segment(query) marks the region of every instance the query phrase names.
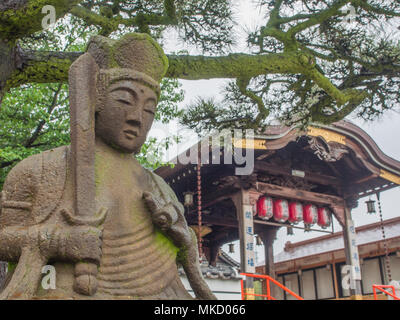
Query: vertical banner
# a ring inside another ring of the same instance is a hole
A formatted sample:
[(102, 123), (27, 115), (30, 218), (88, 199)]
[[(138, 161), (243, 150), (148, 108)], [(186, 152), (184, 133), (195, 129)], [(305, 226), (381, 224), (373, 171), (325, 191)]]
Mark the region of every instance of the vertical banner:
[(356, 233), (354, 225), (354, 221), (348, 218), (347, 223), (348, 232), (349, 246), (349, 250), (351, 266), (352, 267), (351, 272), (352, 280), (361, 280), (361, 274), (359, 256), (357, 244), (356, 239)]
[[(249, 193), (243, 189), (233, 197), (237, 211), (239, 225), (240, 247), (240, 255), (241, 267), (240, 269), (241, 273), (255, 274), (255, 262), (254, 239), (254, 232), (253, 215), (252, 206), (250, 203)], [(246, 277), (242, 282), (242, 297), (246, 300), (254, 300), (254, 282), (252, 277)]]
[(252, 205), (243, 205), (244, 216), (243, 223), (243, 233), (245, 248), (244, 247), (245, 261), (245, 268), (244, 272), (249, 273), (255, 273), (255, 263), (254, 240), (254, 225), (253, 220)]

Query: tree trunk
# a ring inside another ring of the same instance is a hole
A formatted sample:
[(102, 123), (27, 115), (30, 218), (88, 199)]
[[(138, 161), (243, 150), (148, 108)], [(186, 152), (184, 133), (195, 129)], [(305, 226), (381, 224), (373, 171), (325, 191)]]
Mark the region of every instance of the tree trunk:
[(16, 63), (17, 57), (17, 47), (12, 43), (0, 40), (0, 104), (4, 93), (10, 88), (7, 88), (7, 82), (10, 78), (16, 68), (17, 62)]

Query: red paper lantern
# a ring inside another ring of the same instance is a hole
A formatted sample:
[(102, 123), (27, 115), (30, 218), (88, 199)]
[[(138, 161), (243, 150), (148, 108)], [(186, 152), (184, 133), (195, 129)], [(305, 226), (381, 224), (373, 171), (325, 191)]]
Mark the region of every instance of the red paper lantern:
[(272, 198), (265, 196), (263, 196), (258, 199), (256, 204), (257, 208), (257, 213), (260, 218), (264, 220), (266, 220), (270, 219), (273, 215), (273, 202)]
[(290, 202), (289, 205), (289, 219), (288, 217), (289, 222), (297, 224), (295, 223), (297, 223), (303, 220), (303, 205), (299, 202)]
[(303, 218), (304, 224), (311, 225), (317, 223), (318, 219), (318, 210), (316, 206), (311, 204), (308, 204), (303, 206)]
[(331, 222), (331, 214), (329, 209), (323, 207), (319, 207), (321, 208), (318, 208), (318, 225), (322, 227), (322, 228), (326, 228), (330, 226)]
[(289, 216), (289, 208), (288, 201), (283, 199), (275, 199), (273, 202), (273, 211), (274, 219), (279, 222), (284, 222), (288, 220)]

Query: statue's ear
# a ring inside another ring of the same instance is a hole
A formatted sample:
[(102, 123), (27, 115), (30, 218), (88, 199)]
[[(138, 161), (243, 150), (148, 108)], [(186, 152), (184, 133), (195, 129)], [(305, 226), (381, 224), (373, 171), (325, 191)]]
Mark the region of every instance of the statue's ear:
[(69, 88), (70, 110), (70, 118), (72, 174), (74, 183), (74, 192), (75, 214), (79, 216), (84, 215), (92, 215), (95, 211), (95, 117), (95, 109), (97, 98), (96, 84), (99, 68), (95, 61), (90, 53), (85, 53), (76, 60), (71, 66), (69, 72)]

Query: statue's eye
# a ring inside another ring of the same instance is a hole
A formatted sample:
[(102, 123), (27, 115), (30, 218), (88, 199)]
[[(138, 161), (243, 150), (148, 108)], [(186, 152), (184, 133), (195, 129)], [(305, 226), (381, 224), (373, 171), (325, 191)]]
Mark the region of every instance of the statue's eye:
[(117, 99), (117, 101), (127, 105), (131, 105), (132, 103), (130, 101), (123, 99), (119, 98), (121, 99)]
[(156, 104), (154, 100), (152, 99), (147, 101), (144, 107), (144, 111), (150, 114), (155, 115), (155, 110)]
[(136, 97), (130, 92), (126, 90), (122, 89), (116, 89), (112, 91), (112, 98), (116, 101), (124, 105), (130, 106), (135, 104)]

